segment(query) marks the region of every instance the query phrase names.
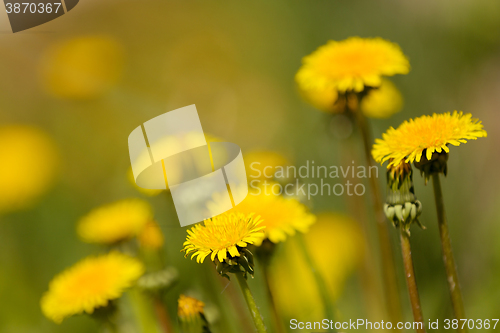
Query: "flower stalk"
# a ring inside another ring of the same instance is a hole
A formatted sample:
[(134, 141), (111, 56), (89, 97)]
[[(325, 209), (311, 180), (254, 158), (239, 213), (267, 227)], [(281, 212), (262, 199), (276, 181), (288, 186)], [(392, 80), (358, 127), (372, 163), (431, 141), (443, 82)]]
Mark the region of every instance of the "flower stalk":
[(422, 206), (415, 194), (413, 182), (413, 173), (411, 165), (402, 161), (399, 165), (392, 165), (388, 167), (386, 175), (387, 181), (387, 195), (386, 202), (384, 206), (384, 212), (386, 216), (399, 231), (402, 254), (405, 272), (405, 276), (414, 319), (414, 322), (421, 323), (421, 327), (417, 326), (415, 330), (419, 333), (425, 333), (425, 326), (423, 318), (412, 258), (410, 239), (410, 228), (414, 222), (423, 229), (426, 228), (420, 224), (418, 219), (422, 211)]
[(261, 315), (254, 298), (249, 287), (243, 272), (234, 273), (237, 279), (250, 312), (258, 333), (265, 333), (267, 332)]
[[(382, 263), (383, 278), (386, 307), (390, 318), (393, 324), (402, 320), (401, 301), (398, 288), (397, 277), (395, 268), (394, 251), (391, 243), (389, 229), (383, 209), (383, 201), (379, 183), (377, 178), (369, 177), (370, 186), (374, 209)], [(371, 144), (372, 140), (370, 131), (365, 116), (358, 110), (353, 110), (361, 135), (366, 162), (368, 168), (375, 166), (371, 153)]]
[(264, 277), (268, 298), (271, 308), (272, 314), (274, 318), (275, 324), (275, 329), (277, 333), (285, 333), (286, 331), (285, 329), (277, 308), (273, 295), (271, 288), (269, 277), (269, 269), (267, 265), (266, 264), (263, 268)]
[(154, 310), (159, 323), (161, 328), (163, 331), (165, 333), (173, 332), (173, 328), (171, 322), (170, 317), (166, 308), (161, 299), (155, 297), (153, 301)]
[(425, 326), (419, 296), (415, 275), (411, 251), (410, 238), (408, 233), (402, 225), (398, 229), (400, 230), (400, 234), (401, 246), (407, 285), (414, 319), (414, 322), (422, 322), (422, 327), (417, 326), (416, 332), (421, 333), (426, 333)]
[(277, 333), (286, 333), (286, 328), (285, 328), (277, 307), (273, 294), (270, 281), (270, 274), (269, 270), (274, 252), (275, 252), (276, 244), (272, 242), (267, 238), (263, 240), (260, 246), (256, 247), (255, 252), (256, 256), (258, 260), (261, 265), (264, 279), (265, 286), (274, 321), (274, 328)]
[[(439, 175), (439, 173), (433, 173), (432, 178), (435, 201), (437, 212), (439, 230), (443, 255), (443, 259), (446, 271), (448, 284), (450, 291), (453, 309), (455, 317), (457, 320), (466, 319), (462, 294), (458, 278), (458, 274), (452, 249), (448, 226), (445, 212), (443, 196)], [(468, 332), (467, 327), (463, 327), (460, 324), (457, 331), (463, 333)]]

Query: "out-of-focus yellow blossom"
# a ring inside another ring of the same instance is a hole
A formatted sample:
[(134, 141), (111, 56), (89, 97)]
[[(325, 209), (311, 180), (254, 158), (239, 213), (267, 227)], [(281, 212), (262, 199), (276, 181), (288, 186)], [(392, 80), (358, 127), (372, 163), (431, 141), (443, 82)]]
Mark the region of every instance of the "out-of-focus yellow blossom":
[(178, 315), (179, 319), (184, 320), (189, 320), (199, 316), (204, 313), (204, 308), (205, 304), (195, 298), (187, 296), (181, 294), (178, 300)]
[(111, 253), (95, 257), (89, 257), (79, 262), (72, 267), (62, 272), (50, 282), (49, 289), (41, 299), (41, 308), (45, 316), (57, 323), (61, 323), (64, 318), (74, 315), (84, 313), (92, 314), (95, 309), (107, 306), (109, 301), (117, 299), (122, 295), (123, 291), (131, 286), (144, 272), (144, 267), (138, 260), (117, 252)]
[(144, 228), (153, 218), (151, 207), (147, 202), (139, 199), (126, 199), (99, 207), (93, 210), (81, 219), (78, 224), (77, 229), (79, 235), (85, 242), (95, 243), (112, 244), (120, 241), (129, 239), (140, 234)]
[(249, 152), (244, 155), (244, 161), (247, 174), (250, 179), (273, 179), (277, 166), (281, 167), (289, 165), (289, 161), (282, 155), (276, 152), (271, 151), (259, 150)]
[(403, 99), (402, 95), (395, 85), (390, 81), (384, 78), (381, 85), (378, 88), (370, 90), (361, 102), (360, 107), (365, 116), (373, 118), (387, 118), (400, 111), (403, 106)]
[(55, 144), (49, 136), (41, 130), (35, 127), (24, 125), (9, 125), (0, 127), (0, 213), (8, 212), (28, 207), (41, 195), (48, 189), (54, 178), (58, 161), (58, 156)]
[(268, 238), (271, 242), (276, 243), (285, 241), (288, 236), (292, 236), (298, 231), (304, 233), (308, 231), (310, 227), (316, 220), (316, 216), (308, 212), (307, 208), (296, 199), (275, 195), (262, 189), (260, 194), (254, 193), (250, 193), (242, 202), (231, 210), (245, 214), (249, 214), (253, 213), (261, 217), (262, 221), (261, 225), (265, 227), (263, 237), (256, 242), (256, 245), (260, 245), (265, 238)]
[(336, 113), (344, 111), (339, 108), (334, 106), (338, 98), (338, 93), (336, 89), (326, 88), (320, 88), (313, 86), (307, 86), (305, 87), (299, 87), (301, 95), (304, 99), (306, 101), (319, 110), (324, 112), (331, 113)]
[(140, 245), (143, 249), (150, 250), (158, 250), (163, 246), (164, 242), (164, 238), (161, 230), (158, 224), (153, 221), (149, 221), (145, 226), (141, 232), (138, 237)]
[(404, 121), (397, 129), (391, 127), (382, 135), (382, 139), (376, 139), (372, 151), (372, 155), (379, 164), (389, 160), (388, 167), (400, 164), (403, 160), (407, 163), (420, 162), (425, 150), (426, 153), (425, 157), (430, 160), (434, 151), (438, 153), (444, 152), (449, 153), (448, 143), (457, 146), (470, 140), (475, 140), (480, 137), (486, 137), (487, 133), (483, 128), (482, 122), (477, 119), (472, 118), (471, 114), (463, 114), (463, 112), (454, 111), (452, 115), (450, 112), (442, 114), (425, 115), (408, 121)]
[(369, 38), (351, 37), (342, 41), (330, 41), (309, 55), (303, 58), (301, 67), (297, 73), (295, 78), (301, 90), (318, 89), (323, 91), (334, 90), (342, 93), (347, 91), (362, 92), (366, 86), (373, 87), (380, 86), (382, 76), (391, 76), (397, 74), (408, 74), (410, 67), (409, 62), (398, 45), (380, 38)]
[[(381, 85), (377, 88), (369, 90), (367, 94), (363, 98), (360, 105), (360, 108), (364, 115), (371, 118), (387, 118), (401, 110), (403, 105), (403, 98), (400, 92), (392, 82), (386, 79), (382, 79)], [(301, 92), (305, 100), (307, 101), (316, 108), (327, 113), (338, 113), (343, 112), (344, 104), (336, 105), (338, 94), (335, 90), (329, 89), (307, 88), (309, 89), (301, 91)]]
[(59, 41), (48, 48), (42, 58), (40, 69), (42, 83), (48, 92), (58, 97), (73, 99), (86, 99), (98, 97), (107, 91), (117, 83), (123, 71), (124, 59), (122, 46), (115, 40), (108, 36), (83, 36), (67, 40)]
[[(340, 296), (346, 280), (353, 272), (362, 259), (364, 243), (361, 231), (354, 221), (343, 215), (329, 213), (319, 215), (318, 220), (304, 236), (312, 257), (326, 283), (332, 298), (336, 299)], [(305, 260), (295, 240), (292, 238), (284, 244), (284, 250), (270, 267), (272, 290), (276, 300), (278, 307), (287, 318), (295, 318), (310, 321), (324, 318), (323, 309), (317, 304), (321, 304), (321, 298), (312, 273)]]
[(263, 235), (262, 231), (265, 227), (261, 225), (261, 221), (259, 217), (254, 217), (252, 214), (246, 215), (239, 213), (230, 213), (228, 212), (204, 221), (203, 225), (197, 224), (189, 230), (187, 230), (188, 235), (186, 240), (183, 245), (186, 256), (193, 252), (191, 258), (197, 257), (197, 263), (202, 263), (207, 256), (211, 255), (210, 259), (214, 262), (216, 258), (221, 262), (230, 257), (240, 257), (239, 248), (243, 248), (260, 240)]
[(139, 192), (148, 196), (155, 196), (161, 193), (164, 190), (156, 189), (147, 189), (139, 187), (136, 183), (134, 179), (134, 174), (133, 176), (132, 168), (130, 167), (127, 173), (127, 177), (129, 181)]

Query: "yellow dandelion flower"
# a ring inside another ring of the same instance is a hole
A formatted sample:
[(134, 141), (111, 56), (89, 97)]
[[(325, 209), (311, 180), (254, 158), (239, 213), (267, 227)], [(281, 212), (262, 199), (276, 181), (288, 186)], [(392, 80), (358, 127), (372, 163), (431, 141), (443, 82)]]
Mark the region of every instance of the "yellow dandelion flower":
[[(164, 190), (158, 189), (148, 189), (140, 187), (136, 184), (133, 173), (132, 168), (130, 167), (127, 172), (127, 178), (129, 182), (133, 185), (133, 187), (141, 193), (147, 196), (155, 196), (161, 193)], [(168, 186), (167, 189), (168, 191)]]
[(387, 132), (382, 135), (382, 139), (376, 139), (373, 147), (372, 154), (375, 160), (380, 163), (390, 160), (389, 165), (397, 165), (403, 160), (407, 163), (420, 162), (424, 151), (428, 160), (430, 160), (434, 151), (440, 153), (443, 151), (449, 153), (448, 143), (457, 146), (470, 140), (474, 140), (480, 137), (486, 137), (487, 134), (483, 127), (482, 123), (477, 119), (472, 118), (471, 114), (464, 114), (461, 112), (454, 111), (452, 115), (450, 112), (442, 114), (425, 115), (408, 121), (404, 121), (397, 129), (391, 127)]
[(0, 127), (0, 213), (12, 211), (28, 207), (41, 195), (48, 189), (53, 182), (57, 167), (58, 157), (56, 146), (52, 139), (43, 131), (35, 127), (24, 125), (10, 125)]
[[(364, 240), (361, 231), (354, 220), (344, 215), (329, 213), (318, 214), (318, 220), (304, 237), (310, 253), (319, 271), (324, 278), (330, 297), (335, 300), (341, 295), (346, 281), (362, 261), (364, 248)], [(320, 292), (316, 285), (314, 277), (295, 239), (291, 240), (283, 244), (284, 250), (270, 267), (270, 280), (273, 294), (277, 303), (277, 307), (283, 311), (283, 315), (287, 317), (305, 321), (319, 320), (324, 317), (323, 308), (317, 305), (322, 303)]]
[(396, 74), (408, 74), (410, 67), (409, 62), (398, 45), (380, 38), (369, 38), (351, 37), (342, 41), (330, 41), (325, 45), (320, 47), (313, 53), (303, 58), (301, 67), (296, 75), (296, 81), (301, 89), (306, 89), (314, 88), (323, 90), (329, 89), (341, 92), (352, 91), (359, 92), (364, 90), (365, 86), (374, 87), (380, 86), (382, 76), (392, 76)]
[[(403, 98), (400, 92), (394, 84), (387, 79), (382, 79), (381, 84), (378, 88), (369, 90), (361, 101), (360, 108), (364, 115), (371, 118), (387, 118), (401, 110), (403, 105)], [(338, 94), (336, 90), (332, 89), (321, 89), (313, 87), (309, 87), (305, 90), (300, 91), (306, 101), (319, 110), (328, 113), (339, 113), (344, 111), (344, 104), (336, 105)]]
[(203, 224), (198, 224), (187, 231), (188, 235), (183, 245), (187, 256), (190, 252), (194, 252), (190, 258), (197, 257), (197, 263), (203, 263), (204, 259), (209, 255), (211, 260), (215, 261), (216, 257), (221, 263), (227, 258), (228, 252), (231, 257), (240, 257), (238, 247), (243, 248), (258, 241), (262, 238), (264, 226), (261, 225), (260, 217), (255, 217), (251, 214), (247, 215), (240, 213), (225, 213), (205, 220)]
[(62, 41), (55, 44), (46, 50), (41, 62), (40, 71), (42, 83), (49, 92), (57, 97), (77, 99), (85, 99), (94, 98), (104, 93), (114, 86), (120, 77), (123, 70), (123, 50), (121, 45), (112, 38), (104, 36), (83, 36)]
[(159, 226), (156, 222), (150, 221), (146, 225), (141, 232), (138, 237), (139, 241), (141, 247), (148, 250), (158, 250), (163, 246), (164, 242), (164, 238), (161, 230)]
[(260, 245), (265, 238), (268, 238), (271, 242), (276, 243), (285, 241), (288, 236), (293, 236), (298, 231), (304, 233), (308, 231), (310, 226), (316, 221), (316, 216), (308, 212), (307, 208), (296, 199), (292, 198), (286, 198), (282, 196), (274, 195), (262, 189), (259, 194), (255, 193), (251, 193), (239, 204), (232, 210), (245, 214), (255, 213), (260, 216), (263, 221), (261, 225), (265, 226), (263, 237), (256, 242), (256, 245)]
[(198, 316), (204, 313), (204, 308), (205, 304), (195, 298), (187, 296), (181, 294), (178, 300), (178, 317), (182, 320), (188, 320)]
[(99, 207), (93, 210), (79, 221), (77, 228), (78, 233), (82, 240), (91, 243), (96, 243), (111, 244), (137, 236), (152, 219), (152, 210), (149, 204), (145, 201), (138, 199), (126, 199)]
[(390, 81), (386, 79), (383, 79), (381, 85), (376, 89), (371, 89), (361, 101), (360, 108), (365, 116), (372, 118), (387, 118), (400, 111), (403, 106), (403, 99), (402, 95), (395, 85)]
[(74, 315), (84, 313), (92, 314), (96, 308), (107, 306), (110, 300), (118, 299), (126, 289), (132, 286), (133, 282), (143, 274), (145, 268), (138, 260), (117, 252), (113, 252), (95, 257), (89, 257), (79, 262), (72, 267), (62, 272), (50, 282), (49, 289), (41, 299), (41, 308), (45, 316), (57, 323), (61, 323), (64, 318)]
[(318, 110), (329, 113), (339, 113), (344, 111), (334, 106), (338, 98), (338, 94), (337, 90), (329, 87), (303, 86), (299, 86), (300, 93), (303, 99), (309, 103)]

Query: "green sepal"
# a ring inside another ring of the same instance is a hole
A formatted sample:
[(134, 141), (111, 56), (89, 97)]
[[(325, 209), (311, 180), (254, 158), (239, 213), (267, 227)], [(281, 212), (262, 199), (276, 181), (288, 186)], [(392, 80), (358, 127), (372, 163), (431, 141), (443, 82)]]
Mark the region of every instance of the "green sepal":
[(433, 152), (430, 161), (426, 156), (426, 150), (423, 150), (421, 160), (418, 162), (414, 162), (415, 167), (420, 170), (421, 175), (423, 176), (426, 184), (431, 177), (434, 173), (441, 173), (446, 176), (447, 174), (447, 163), (449, 154), (442, 150), (439, 154), (437, 151)]
[(240, 256), (232, 256), (228, 254), (228, 257), (221, 262), (216, 258), (214, 262), (216, 267), (216, 270), (220, 275), (229, 279), (229, 273), (238, 273), (243, 272), (245, 279), (249, 273), (253, 278), (254, 274), (254, 261), (252, 252), (246, 248), (237, 247)]

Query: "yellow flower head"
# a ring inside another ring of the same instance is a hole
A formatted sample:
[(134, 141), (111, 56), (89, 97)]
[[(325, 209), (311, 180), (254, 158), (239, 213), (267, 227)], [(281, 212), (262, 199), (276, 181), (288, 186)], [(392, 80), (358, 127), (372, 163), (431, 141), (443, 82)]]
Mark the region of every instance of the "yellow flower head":
[(204, 313), (204, 308), (205, 304), (202, 302), (192, 297), (186, 296), (181, 294), (178, 300), (178, 317), (182, 320), (189, 320), (193, 318), (198, 317), (199, 315)]
[(316, 221), (316, 217), (307, 211), (307, 208), (296, 199), (275, 195), (262, 189), (258, 195), (251, 193), (240, 203), (232, 210), (245, 214), (254, 213), (262, 218), (262, 226), (265, 226), (263, 237), (256, 242), (256, 245), (260, 245), (265, 238), (268, 238), (271, 242), (276, 243), (285, 241), (288, 236), (293, 236), (296, 231), (304, 233), (308, 231), (310, 226)]
[(152, 219), (152, 209), (148, 203), (139, 199), (126, 199), (102, 206), (93, 210), (79, 221), (77, 228), (78, 233), (82, 240), (91, 243), (96, 243), (111, 244), (137, 236)]
[(263, 230), (265, 227), (261, 225), (260, 217), (255, 217), (251, 214), (247, 215), (240, 213), (226, 213), (211, 218), (204, 221), (204, 224), (198, 224), (186, 231), (188, 234), (187, 239), (183, 244), (186, 255), (193, 252), (191, 259), (196, 256), (198, 263), (203, 263), (204, 259), (210, 254), (210, 258), (213, 262), (216, 258), (221, 262), (227, 258), (227, 252), (232, 257), (240, 257), (238, 247), (245, 247), (258, 241), (263, 237)]
[(74, 315), (84, 313), (92, 314), (96, 308), (107, 306), (109, 301), (117, 299), (121, 296), (124, 290), (132, 286), (133, 282), (143, 274), (145, 268), (138, 260), (117, 252), (113, 252), (103, 255), (84, 259), (58, 275), (50, 282), (49, 289), (41, 299), (41, 307), (45, 316), (57, 323), (61, 323), (64, 318)]
[(7, 212), (27, 207), (48, 189), (54, 179), (58, 158), (57, 150), (53, 141), (46, 133), (39, 129), (34, 127), (23, 125), (9, 125), (0, 127), (0, 213)]
[[(387, 118), (401, 110), (403, 103), (403, 98), (400, 92), (394, 84), (387, 79), (382, 79), (381, 84), (378, 88), (369, 90), (367, 94), (363, 98), (360, 105), (360, 108), (364, 115), (371, 118)], [(322, 89), (308, 86), (307, 90), (302, 90), (301, 93), (305, 100), (313, 106), (321, 111), (328, 113), (339, 113), (344, 111), (344, 105), (337, 102), (338, 94), (336, 90), (330, 89)]]
[(391, 76), (397, 74), (408, 74), (410, 67), (409, 62), (397, 44), (392, 43), (381, 38), (369, 38), (351, 37), (342, 41), (330, 41), (325, 45), (320, 47), (313, 53), (303, 58), (303, 64), (296, 75), (296, 80), (300, 88), (305, 90), (313, 88), (320, 89), (329, 89), (341, 92), (352, 91), (359, 92), (364, 90), (365, 86), (376, 87), (380, 86), (382, 76)]
[(470, 140), (474, 140), (480, 137), (486, 137), (487, 134), (479, 120), (472, 118), (471, 114), (464, 114), (461, 112), (454, 111), (452, 115), (450, 112), (442, 114), (425, 115), (408, 121), (404, 121), (397, 129), (391, 127), (387, 132), (382, 135), (382, 139), (376, 139), (373, 147), (372, 154), (374, 158), (377, 162), (382, 163), (389, 160), (389, 166), (397, 165), (403, 160), (407, 163), (420, 162), (424, 151), (426, 151), (426, 158), (430, 160), (434, 151), (441, 153), (442, 151), (449, 152), (448, 143), (457, 146)]
[(128, 181), (132, 184), (133, 187), (141, 193), (147, 196), (155, 196), (161, 193), (164, 190), (158, 189), (148, 189), (140, 187), (136, 184), (133, 173), (132, 168), (130, 167), (127, 172), (127, 177)]
[(383, 79), (381, 85), (376, 89), (371, 89), (361, 101), (360, 108), (365, 116), (372, 118), (387, 118), (400, 111), (403, 105), (403, 98), (400, 92), (392, 82), (386, 79)]
[[(329, 295), (332, 299), (337, 299), (340, 295), (348, 278), (362, 261), (365, 242), (360, 229), (355, 221), (344, 215), (329, 213), (318, 215), (318, 220), (304, 237), (310, 253), (319, 271), (326, 281)], [(280, 256), (270, 268), (271, 277), (270, 282), (278, 306), (286, 317), (293, 318), (303, 321), (321, 320), (324, 316), (323, 310), (320, 305), (322, 297), (314, 281), (314, 277), (294, 238), (283, 244), (285, 250), (276, 254)]]
[(143, 249), (150, 250), (158, 250), (163, 246), (164, 242), (164, 238), (161, 230), (159, 226), (156, 222), (151, 221), (147, 223), (138, 237), (140, 245)]
[(123, 50), (121, 45), (113, 39), (105, 36), (83, 36), (58, 42), (51, 46), (45, 53), (41, 63), (40, 71), (42, 82), (47, 90), (57, 97), (77, 99), (85, 99), (94, 98), (104, 93), (114, 86), (120, 77), (123, 70)]

